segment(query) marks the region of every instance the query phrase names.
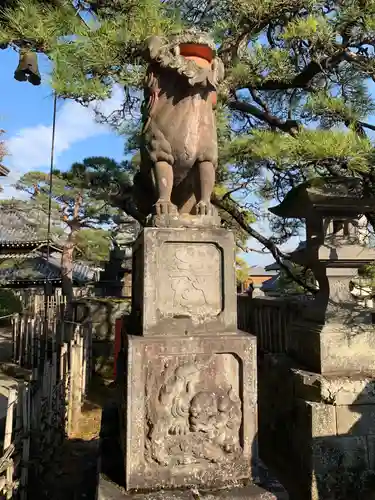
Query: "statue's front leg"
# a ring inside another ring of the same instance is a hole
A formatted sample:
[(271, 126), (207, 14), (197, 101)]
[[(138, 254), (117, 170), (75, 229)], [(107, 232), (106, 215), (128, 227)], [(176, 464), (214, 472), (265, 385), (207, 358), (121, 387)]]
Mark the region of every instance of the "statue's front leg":
[(158, 198), (155, 204), (156, 215), (170, 214), (174, 215), (178, 213), (177, 208), (171, 201), (171, 197), (173, 186), (173, 170), (171, 165), (164, 161), (159, 161), (153, 166), (152, 172), (154, 184)]
[(199, 215), (214, 215), (215, 211), (211, 203), (211, 195), (213, 191), (215, 183), (215, 168), (212, 162), (207, 161), (203, 161), (198, 164), (198, 183), (199, 187), (198, 202), (196, 206), (196, 213)]

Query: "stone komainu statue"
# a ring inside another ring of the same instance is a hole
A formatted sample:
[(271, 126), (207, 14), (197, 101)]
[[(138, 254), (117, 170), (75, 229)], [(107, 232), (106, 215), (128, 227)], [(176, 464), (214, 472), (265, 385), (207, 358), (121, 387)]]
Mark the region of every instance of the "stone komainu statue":
[(149, 62), (145, 84), (143, 108), (143, 128), (141, 138), (141, 167), (135, 178), (135, 196), (139, 210), (146, 216), (151, 213), (173, 215), (184, 214), (213, 215), (213, 208), (209, 202), (214, 186), (218, 155), (217, 150), (217, 135), (214, 109), (216, 104), (216, 86), (224, 76), (224, 66), (216, 55), (215, 46), (212, 40), (204, 34), (190, 31), (169, 40), (154, 36), (149, 39), (147, 45), (147, 55)]

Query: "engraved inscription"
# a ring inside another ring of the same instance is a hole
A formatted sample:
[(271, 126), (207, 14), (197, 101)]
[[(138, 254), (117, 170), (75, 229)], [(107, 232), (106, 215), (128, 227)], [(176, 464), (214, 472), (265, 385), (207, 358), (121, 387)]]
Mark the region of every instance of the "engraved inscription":
[(157, 363), (149, 364), (147, 371), (146, 394), (146, 409), (147, 421), (145, 455), (147, 462), (165, 466), (171, 466), (231, 462), (242, 453), (240, 434), (242, 419), (242, 405), (238, 393), (239, 362), (232, 354), (219, 354), (217, 355), (185, 356), (178, 359), (161, 360)]
[(216, 316), (222, 311), (222, 294), (221, 285), (222, 281), (221, 260), (221, 253), (216, 245), (208, 243), (165, 243), (159, 253), (162, 265), (158, 267), (162, 270), (162, 292), (158, 299), (160, 313), (165, 316), (183, 316), (203, 318)]

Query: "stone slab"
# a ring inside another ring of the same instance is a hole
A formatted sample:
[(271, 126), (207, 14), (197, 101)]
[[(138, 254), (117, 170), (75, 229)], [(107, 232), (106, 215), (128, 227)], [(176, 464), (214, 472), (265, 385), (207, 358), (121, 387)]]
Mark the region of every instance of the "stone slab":
[(296, 398), (300, 398), (313, 402), (322, 402), (334, 405), (375, 405), (375, 376), (360, 374), (360, 373), (336, 375), (324, 375), (300, 368), (293, 359), (284, 354), (265, 353), (261, 361), (262, 371), (262, 376), (277, 378), (282, 377), (284, 381), (283, 388), (286, 384), (290, 384), (294, 387), (292, 391)]
[[(339, 324), (319, 324), (302, 318), (295, 322), (289, 332), (289, 355), (308, 370), (328, 376), (339, 376), (347, 374), (375, 375), (375, 358), (372, 354), (375, 349), (375, 329), (373, 325)], [(306, 305), (307, 309), (312, 305)]]
[(203, 492), (193, 489), (186, 490), (166, 491), (162, 490), (158, 492), (144, 493), (128, 493), (100, 474), (97, 500), (202, 500), (256, 500), (288, 500), (288, 496), (285, 491), (274, 493), (256, 485), (251, 485), (244, 487), (233, 488), (225, 490), (219, 490), (212, 492)]
[(155, 335), (159, 336), (172, 334), (185, 336), (200, 334), (211, 334), (234, 333), (237, 328), (237, 311), (235, 261), (235, 245), (233, 233), (224, 229), (176, 228), (156, 228), (146, 227), (138, 238), (133, 247), (133, 270), (132, 315), (127, 329), (130, 334), (150, 336)]
[(200, 215), (184, 214), (172, 215), (168, 214), (156, 215), (150, 217), (148, 222), (151, 226), (155, 227), (159, 227), (178, 228), (184, 227), (193, 228), (191, 227), (205, 228), (205, 229), (214, 227), (219, 228), (221, 227), (221, 217), (216, 213), (211, 215)]
[[(375, 469), (375, 439), (373, 419), (375, 405), (370, 403), (373, 399), (373, 384), (370, 379), (357, 377), (352, 380), (348, 377), (327, 377), (297, 368), (290, 359), (289, 370), (286, 356), (266, 354), (259, 365), (259, 442), (261, 454), (277, 472), (284, 471), (283, 481), (288, 476), (295, 477), (301, 492), (300, 498), (312, 500), (329, 500), (333, 498), (349, 500), (367, 500), (369, 491), (375, 491), (374, 475)], [(283, 393), (283, 386), (289, 387), (289, 393)], [(347, 405), (338, 405), (343, 401), (348, 401)], [(274, 393), (279, 404), (274, 404)], [(281, 391), (283, 400), (278, 396)]]
[(348, 406), (336, 406), (337, 420), (337, 434), (342, 435), (364, 436), (369, 435), (375, 436), (375, 405), (355, 405)]
[(256, 337), (238, 332), (231, 335), (182, 337), (150, 337), (126, 336), (125, 342), (124, 363), (125, 367), (123, 425), (124, 430), (125, 484), (127, 490), (174, 488), (185, 488), (191, 486), (216, 488), (233, 484), (240, 480), (249, 480), (256, 476), (253, 464), (257, 456), (257, 410)]

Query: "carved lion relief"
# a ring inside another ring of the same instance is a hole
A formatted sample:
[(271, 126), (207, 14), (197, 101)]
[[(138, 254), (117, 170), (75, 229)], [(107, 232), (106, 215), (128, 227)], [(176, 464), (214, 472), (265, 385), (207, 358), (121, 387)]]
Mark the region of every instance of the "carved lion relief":
[[(212, 356), (200, 356), (173, 366), (166, 361), (159, 375), (153, 368), (148, 370), (146, 393), (147, 432), (145, 454), (148, 462), (165, 466), (178, 466), (196, 463), (221, 463), (233, 460), (241, 454), (240, 431), (242, 419), (242, 404), (233, 387), (223, 381), (212, 380), (207, 386), (207, 380), (212, 376)], [(202, 380), (206, 381), (202, 386)]]

